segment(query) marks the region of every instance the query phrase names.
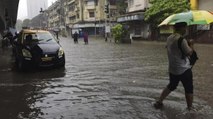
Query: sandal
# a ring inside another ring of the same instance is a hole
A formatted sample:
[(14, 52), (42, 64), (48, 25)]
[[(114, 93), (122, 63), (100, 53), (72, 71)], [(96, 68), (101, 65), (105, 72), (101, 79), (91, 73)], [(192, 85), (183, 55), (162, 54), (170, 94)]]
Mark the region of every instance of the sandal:
[(156, 101), (153, 106), (157, 109), (162, 109), (163, 105), (163, 103), (162, 102)]

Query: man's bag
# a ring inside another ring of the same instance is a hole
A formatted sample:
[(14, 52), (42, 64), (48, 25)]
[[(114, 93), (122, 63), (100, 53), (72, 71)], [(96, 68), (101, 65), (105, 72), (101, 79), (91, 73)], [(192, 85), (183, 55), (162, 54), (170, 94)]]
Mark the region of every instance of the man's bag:
[(191, 56), (189, 57), (190, 63), (190, 65), (194, 65), (198, 59), (198, 57), (196, 51), (193, 50), (193, 52)]
[[(196, 62), (198, 59), (198, 58), (197, 54), (195, 50), (194, 49), (192, 55), (188, 57), (190, 62), (190, 66), (191, 64), (193, 66)], [(182, 59), (184, 59), (186, 56), (183, 51), (181, 47), (181, 42), (182, 44), (183, 39), (181, 36), (178, 40), (178, 47), (181, 51), (182, 55)]]

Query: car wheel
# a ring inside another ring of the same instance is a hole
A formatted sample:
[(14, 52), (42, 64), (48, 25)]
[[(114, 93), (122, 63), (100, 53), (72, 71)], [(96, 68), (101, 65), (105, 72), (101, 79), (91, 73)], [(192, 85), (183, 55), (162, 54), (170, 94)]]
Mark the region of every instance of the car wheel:
[(23, 61), (22, 60), (18, 60), (17, 65), (19, 70), (22, 71), (26, 69), (26, 68)]
[(58, 66), (58, 67), (63, 68), (65, 67), (65, 62), (64, 62), (59, 65)]
[(59, 67), (64, 68), (65, 66), (65, 59), (64, 57), (63, 61), (59, 66)]
[(65, 66), (65, 62), (60, 66), (64, 68)]
[(63, 59), (62, 67), (65, 67), (65, 56)]

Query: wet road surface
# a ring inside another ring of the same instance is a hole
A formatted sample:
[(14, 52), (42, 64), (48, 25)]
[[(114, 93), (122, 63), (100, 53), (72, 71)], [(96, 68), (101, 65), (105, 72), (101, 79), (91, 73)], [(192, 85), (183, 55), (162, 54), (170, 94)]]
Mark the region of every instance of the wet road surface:
[(14, 66), (14, 61), (11, 55), (10, 49), (0, 50), (1, 57), (0, 70), (0, 117), (3, 119), (212, 119), (213, 113), (212, 107), (213, 105), (213, 100), (212, 86), (213, 82), (212, 78), (213, 64), (213, 57), (208, 55), (213, 53), (213, 45), (195, 44), (200, 58), (193, 69), (194, 73), (195, 97), (194, 106), (199, 111), (188, 113), (185, 109), (186, 107), (183, 88), (180, 83), (177, 90), (172, 93), (165, 101), (165, 107), (161, 110), (155, 110), (152, 106), (153, 102), (158, 98), (162, 90), (168, 84), (167, 58), (166, 54), (165, 43), (159, 42), (134, 42), (131, 44), (116, 44), (108, 42), (107, 43), (100, 39), (96, 40), (94, 39), (89, 41), (89, 45), (84, 45), (83, 40), (80, 39), (79, 44), (74, 44), (72, 39), (61, 38), (60, 42), (64, 49), (66, 54), (66, 67), (58, 69), (32, 70), (25, 72), (19, 72)]

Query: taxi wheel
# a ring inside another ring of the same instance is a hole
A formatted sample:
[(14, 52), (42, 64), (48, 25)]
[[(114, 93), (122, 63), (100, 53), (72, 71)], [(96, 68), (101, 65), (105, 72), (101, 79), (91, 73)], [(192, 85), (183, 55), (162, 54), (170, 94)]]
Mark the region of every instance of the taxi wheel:
[(65, 56), (63, 59), (63, 63), (62, 63), (61, 67), (65, 67)]
[(63, 68), (65, 67), (65, 59), (64, 57), (63, 61), (64, 62), (57, 66)]
[(65, 62), (61, 63), (63, 64), (58, 65), (58, 67), (63, 68), (65, 67)]
[(26, 68), (23, 61), (22, 60), (18, 60), (17, 65), (18, 63), (18, 69), (21, 71), (25, 70)]
[(64, 68), (65, 66), (65, 62), (60, 66)]

